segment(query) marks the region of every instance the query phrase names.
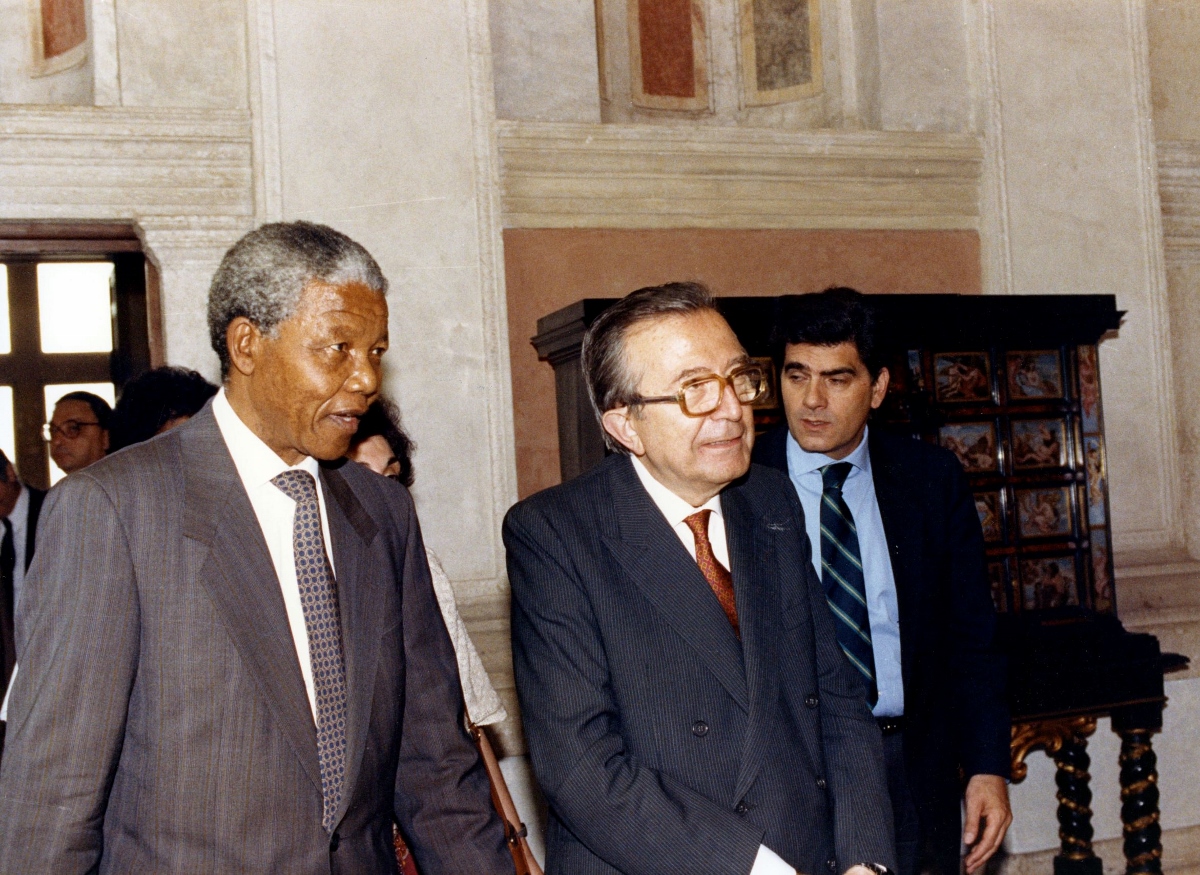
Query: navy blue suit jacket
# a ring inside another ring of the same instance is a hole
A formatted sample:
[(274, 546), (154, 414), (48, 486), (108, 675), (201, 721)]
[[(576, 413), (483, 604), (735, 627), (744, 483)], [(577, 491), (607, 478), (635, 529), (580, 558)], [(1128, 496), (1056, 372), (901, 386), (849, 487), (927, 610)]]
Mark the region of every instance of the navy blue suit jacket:
[[(1010, 775), (1010, 724), (1005, 695), (1006, 663), (996, 644), (996, 617), (986, 576), (983, 537), (973, 498), (957, 458), (941, 447), (871, 429), (869, 447), (875, 489), (889, 549), (898, 598), (906, 717), (905, 748), (908, 777), (920, 817), (923, 835), (956, 872), (960, 832), (960, 769), (966, 779), (976, 774)], [(787, 472), (786, 427), (780, 427), (760, 437), (753, 451), (756, 462)]]
[(513, 658), (525, 732), (534, 769), (551, 808), (547, 838), (547, 875), (659, 875), (670, 872), (747, 875), (761, 842), (809, 875), (840, 871), (859, 861), (896, 865), (880, 738), (856, 674), (837, 646), (830, 613), (813, 569), (799, 501), (779, 472), (757, 466), (721, 494), (741, 635), (740, 642), (692, 557), (646, 492), (627, 456), (612, 456), (590, 471), (515, 505), (505, 520), (504, 533), (512, 591)]

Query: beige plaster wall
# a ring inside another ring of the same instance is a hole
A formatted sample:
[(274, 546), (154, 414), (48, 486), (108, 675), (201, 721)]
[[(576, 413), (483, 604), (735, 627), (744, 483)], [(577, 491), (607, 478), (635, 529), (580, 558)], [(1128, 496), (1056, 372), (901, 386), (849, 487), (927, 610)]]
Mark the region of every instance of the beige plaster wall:
[(494, 184), (478, 161), (477, 146), (488, 143), (487, 116), (477, 120), (479, 94), (486, 95), (486, 113), (491, 114), (491, 81), (473, 81), (469, 27), (472, 3), (448, 4), (441, 0), (385, 6), (370, 0), (332, 4), (319, 0), (291, 0), (274, 6), (274, 35), (281, 218), (328, 222), (359, 240), (375, 255), (391, 283), (390, 301), (392, 346), (386, 360), (386, 389), (399, 404), (418, 446), (416, 494), (427, 539), (453, 579), (495, 580), (503, 571), (497, 506), (505, 501), (505, 460), (496, 453), (493, 430), (507, 412), (490, 407), (489, 329), (484, 320), (496, 290), (484, 247), (491, 233), (487, 210)]
[(983, 6), (989, 57), (979, 79), (989, 81), (986, 176), (982, 232), (989, 293), (1111, 293), (1128, 313), (1117, 337), (1101, 345), (1101, 357), (1115, 552), (1165, 555), (1183, 548), (1174, 398), (1161, 218), (1150, 106), (1144, 7), (1135, 0), (1015, 0)]
[(114, 0), (121, 105), (243, 109), (247, 106), (246, 21), (246, 0), (142, 0)]
[(495, 87), (496, 112), (499, 118), (516, 120), (600, 122), (600, 91), (596, 36), (595, 0), (496, 0), (489, 4), (489, 11)]
[(875, 0), (879, 51), (879, 98), (880, 126), (885, 130), (947, 131), (963, 132), (974, 129), (972, 109), (973, 100), (966, 18), (968, 4), (960, 0)]

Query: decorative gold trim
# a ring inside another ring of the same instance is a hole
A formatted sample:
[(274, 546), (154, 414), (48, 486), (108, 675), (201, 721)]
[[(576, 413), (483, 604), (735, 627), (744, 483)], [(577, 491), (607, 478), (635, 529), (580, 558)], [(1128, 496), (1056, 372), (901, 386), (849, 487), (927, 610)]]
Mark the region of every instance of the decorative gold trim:
[(693, 76), (696, 96), (689, 98), (645, 94), (643, 85), (639, 11), (641, 0), (627, 0), (627, 15), (629, 39), (630, 86), (632, 105), (645, 108), (680, 111), (711, 111), (708, 69), (708, 46), (707, 31), (701, 3), (691, 0), (694, 69)]
[(743, 100), (747, 106), (762, 106), (794, 101), (814, 96), (823, 92), (823, 75), (820, 9), (819, 0), (807, 0), (811, 59), (811, 78), (809, 83), (779, 89), (759, 90), (757, 83), (757, 57), (754, 21), (754, 0), (740, 0), (740, 51)]
[(1029, 774), (1025, 758), (1035, 747), (1043, 747), (1048, 755), (1052, 756), (1060, 751), (1067, 740), (1074, 738), (1085, 738), (1094, 733), (1097, 725), (1096, 717), (1072, 717), (1064, 719), (1016, 723), (1011, 728), (1011, 781), (1018, 784)]

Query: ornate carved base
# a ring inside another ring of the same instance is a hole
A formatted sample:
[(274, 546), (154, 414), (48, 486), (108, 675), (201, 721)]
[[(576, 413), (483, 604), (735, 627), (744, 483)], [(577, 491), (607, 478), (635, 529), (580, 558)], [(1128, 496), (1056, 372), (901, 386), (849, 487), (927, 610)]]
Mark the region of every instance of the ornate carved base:
[(1089, 766), (1090, 760), (1086, 751), (1087, 739), (1096, 729), (1096, 720), (1087, 716), (1014, 725), (1012, 736), (1012, 777), (1014, 781), (1022, 781), (1027, 774), (1026, 756), (1035, 747), (1043, 747), (1054, 758), (1057, 768), (1059, 837), (1062, 843), (1060, 854), (1054, 858), (1054, 875), (1102, 875), (1102, 861), (1094, 855), (1092, 848), (1093, 836)]
[(1159, 792), (1157, 786), (1156, 757), (1151, 746), (1151, 730), (1121, 730), (1120, 778), (1122, 803), (1121, 816), (1124, 827), (1124, 851), (1127, 862), (1127, 875), (1161, 875), (1162, 869), (1161, 859), (1162, 853), (1159, 803)]

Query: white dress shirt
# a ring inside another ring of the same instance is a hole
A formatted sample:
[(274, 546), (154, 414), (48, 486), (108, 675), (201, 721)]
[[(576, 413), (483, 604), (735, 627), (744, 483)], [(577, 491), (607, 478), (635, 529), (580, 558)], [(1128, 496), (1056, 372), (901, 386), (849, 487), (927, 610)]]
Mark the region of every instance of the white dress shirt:
[(290, 468), (308, 472), (315, 480), (326, 551), (331, 567), (335, 567), (327, 517), (317, 460), (307, 457), (290, 467), (245, 424), (230, 405), (223, 388), (213, 400), (213, 414), (262, 530), (279, 583), (303, 679), (315, 722), (316, 707), (308, 638), (299, 591), (293, 548), (293, 524), (296, 502), (270, 481)]
[[(691, 530), (682, 520), (701, 510), (712, 510), (708, 522), (708, 534), (714, 556), (726, 569), (730, 568), (728, 543), (719, 494), (698, 507), (693, 506), (655, 479), (638, 457), (631, 456), (634, 468), (642, 484), (677, 536), (694, 559), (696, 554), (695, 538)], [(779, 856), (764, 845), (760, 845), (754, 864), (749, 875), (796, 875), (796, 870)]]
[[(874, 711), (875, 716), (901, 716), (904, 712), (904, 693), (902, 676), (898, 600), (887, 540), (875, 491), (866, 430), (861, 442), (843, 461), (851, 464), (851, 470), (843, 485), (842, 495), (853, 516), (857, 531), (865, 584), (874, 659), (878, 698)], [(796, 489), (804, 510), (806, 527), (812, 550), (814, 567), (821, 578), (821, 551), (820, 512), (823, 490), (821, 468), (836, 461), (825, 455), (804, 451), (789, 432), (786, 451), (789, 476)]]
[(30, 496), (29, 490), (22, 483), (19, 495), (13, 508), (8, 517), (12, 527), (15, 556), (15, 563), (12, 576), (13, 584), (13, 612), (15, 616), (19, 603), (25, 575), (26, 563), (26, 553)]

